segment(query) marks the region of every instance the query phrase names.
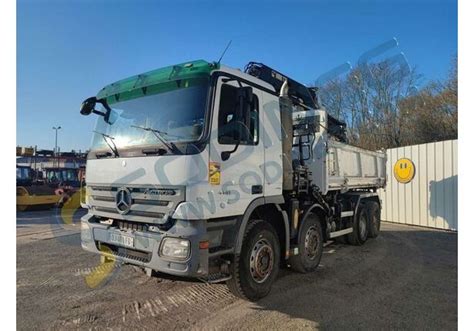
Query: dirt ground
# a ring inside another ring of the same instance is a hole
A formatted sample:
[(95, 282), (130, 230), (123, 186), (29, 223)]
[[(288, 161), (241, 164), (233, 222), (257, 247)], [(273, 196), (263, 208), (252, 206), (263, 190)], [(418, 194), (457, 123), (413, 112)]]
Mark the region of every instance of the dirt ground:
[(196, 281), (186, 281), (168, 278), (151, 278), (129, 265), (99, 266), (99, 257), (83, 251), (80, 246), (78, 215), (68, 225), (55, 221), (59, 218), (54, 211), (17, 213), (17, 326), (19, 330), (40, 329), (130, 329), (263, 329), (267, 330), (316, 329), (457, 329), (457, 234), (388, 223), (382, 223), (382, 235), (360, 247), (337, 244), (327, 244), (319, 269), (312, 274), (297, 274), (285, 269), (281, 270), (269, 296), (256, 303), (251, 303), (232, 297), (224, 284), (209, 285)]

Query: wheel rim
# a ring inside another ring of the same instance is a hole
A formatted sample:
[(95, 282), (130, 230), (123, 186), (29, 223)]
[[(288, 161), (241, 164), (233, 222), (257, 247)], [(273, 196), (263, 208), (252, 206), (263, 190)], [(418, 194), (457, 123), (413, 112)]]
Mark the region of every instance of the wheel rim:
[(318, 246), (319, 239), (318, 232), (315, 226), (311, 226), (306, 233), (305, 240), (305, 252), (307, 256), (310, 260), (314, 260), (317, 256)]
[(367, 227), (367, 222), (365, 216), (360, 215), (362, 216), (359, 219), (359, 234), (361, 239), (364, 239), (366, 235)]
[(252, 250), (250, 258), (250, 272), (252, 277), (255, 282), (259, 283), (263, 283), (270, 275), (273, 269), (274, 253), (269, 241), (265, 239), (261, 239), (257, 241)]

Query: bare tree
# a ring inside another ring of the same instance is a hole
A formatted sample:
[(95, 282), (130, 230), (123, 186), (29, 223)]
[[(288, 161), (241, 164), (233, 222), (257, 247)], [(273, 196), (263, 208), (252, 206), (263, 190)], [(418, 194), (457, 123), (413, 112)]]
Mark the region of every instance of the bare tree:
[(457, 124), (458, 118), (457, 95), (457, 57), (453, 59), (452, 67), (447, 80), (443, 82), (432, 82), (425, 87), (415, 95), (408, 97), (401, 101), (399, 107), (405, 115), (404, 127), (405, 135), (410, 137), (407, 143), (412, 144), (417, 144), (457, 138)]
[(389, 148), (425, 142), (452, 138), (457, 136), (457, 68), (455, 59), (449, 78), (446, 82), (430, 83), (419, 92), (415, 86), (420, 83), (421, 77), (414, 69), (408, 70), (391, 61), (385, 61), (354, 69), (344, 77), (331, 80), (319, 88), (319, 95), (323, 106), (334, 116), (346, 122), (348, 139), (350, 143), (369, 149)]

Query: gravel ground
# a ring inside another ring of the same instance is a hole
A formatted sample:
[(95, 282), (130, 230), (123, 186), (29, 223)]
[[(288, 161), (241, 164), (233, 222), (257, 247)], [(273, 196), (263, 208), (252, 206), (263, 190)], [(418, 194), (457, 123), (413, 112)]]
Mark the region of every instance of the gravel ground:
[(256, 303), (250, 303), (233, 297), (222, 284), (208, 285), (204, 283), (167, 278), (150, 278), (131, 266), (109, 265), (99, 266), (99, 258), (81, 250), (77, 221), (79, 214), (74, 215), (74, 221), (67, 225), (58, 225), (55, 211), (17, 213), (17, 326), (19, 330), (40, 329), (130, 329), (263, 329), (267, 330), (314, 329), (457, 329), (457, 234), (388, 223), (382, 223), (382, 235), (360, 247), (337, 244), (327, 244), (319, 269), (312, 274), (296, 274), (286, 269), (281, 270), (269, 296)]

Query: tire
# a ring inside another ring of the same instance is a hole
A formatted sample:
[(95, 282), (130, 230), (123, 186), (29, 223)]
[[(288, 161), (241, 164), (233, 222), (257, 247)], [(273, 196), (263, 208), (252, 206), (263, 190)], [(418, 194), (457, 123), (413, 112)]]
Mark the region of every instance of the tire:
[(374, 201), (371, 201), (367, 203), (368, 216), (369, 221), (368, 224), (368, 237), (371, 238), (375, 238), (379, 235), (380, 231), (380, 221), (381, 223), (380, 207), (379, 203), (378, 203)]
[[(251, 220), (247, 226), (244, 236), (240, 255), (236, 255), (231, 266), (231, 272), (232, 278), (226, 282), (229, 289), (234, 295), (251, 301), (255, 301), (266, 296), (270, 292), (271, 287), (277, 276), (280, 262), (280, 247), (278, 237), (274, 228), (268, 223), (262, 220)], [(262, 261), (263, 267), (259, 267), (258, 260)]]
[(353, 232), (347, 235), (348, 242), (352, 245), (363, 245), (368, 237), (368, 212), (366, 204), (361, 203), (358, 209), (357, 216), (354, 222), (353, 227)]
[(294, 271), (301, 273), (307, 273), (316, 270), (320, 262), (323, 252), (323, 233), (321, 224), (317, 215), (312, 213), (306, 219), (300, 231), (300, 237), (298, 240), (298, 250), (299, 254), (291, 256), (289, 260), (289, 264)]

